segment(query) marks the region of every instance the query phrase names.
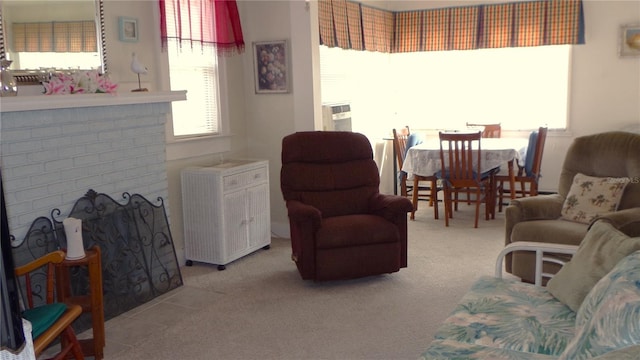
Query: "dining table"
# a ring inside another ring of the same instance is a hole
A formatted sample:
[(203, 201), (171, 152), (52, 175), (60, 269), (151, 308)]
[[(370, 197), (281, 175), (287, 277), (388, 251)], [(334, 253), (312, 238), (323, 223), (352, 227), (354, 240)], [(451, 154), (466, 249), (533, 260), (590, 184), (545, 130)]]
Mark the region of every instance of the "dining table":
[[(482, 138), (480, 142), (481, 160), (481, 173), (501, 166), (501, 172), (505, 167), (510, 179), (511, 199), (515, 198), (516, 194), (515, 189), (515, 180), (514, 161), (520, 166), (524, 166), (524, 162), (528, 145), (528, 138)], [(432, 176), (441, 170), (440, 143), (438, 138), (426, 139), (423, 143), (414, 146), (408, 149), (406, 155), (402, 168), (407, 174), (410, 179), (413, 174), (424, 176)], [(477, 156), (473, 156), (474, 164), (475, 169)], [(478, 149), (473, 149), (474, 153)]]

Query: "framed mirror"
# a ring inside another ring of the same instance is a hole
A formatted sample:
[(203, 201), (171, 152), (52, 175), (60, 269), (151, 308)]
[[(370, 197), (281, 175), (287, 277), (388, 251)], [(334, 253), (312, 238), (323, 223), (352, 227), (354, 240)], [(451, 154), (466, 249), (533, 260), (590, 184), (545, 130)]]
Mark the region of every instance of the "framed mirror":
[(102, 73), (106, 73), (107, 69), (106, 51), (104, 38), (105, 34), (103, 0), (1, 0), (0, 5), (0, 59), (12, 60), (11, 71), (19, 84), (36, 84), (41, 82), (46, 75), (54, 71), (98, 69)]

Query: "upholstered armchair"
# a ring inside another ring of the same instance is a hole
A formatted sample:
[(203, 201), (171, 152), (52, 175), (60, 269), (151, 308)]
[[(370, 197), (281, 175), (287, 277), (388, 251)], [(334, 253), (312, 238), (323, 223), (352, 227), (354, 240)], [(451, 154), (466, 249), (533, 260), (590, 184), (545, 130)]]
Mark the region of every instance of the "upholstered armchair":
[(294, 133), (285, 137), (282, 142), (281, 188), (288, 212), (291, 236), (292, 256), (302, 278), (320, 281), (356, 278), (372, 275), (396, 272), (407, 265), (407, 213), (412, 210), (412, 204), (407, 198), (400, 196), (379, 194), (380, 179), (377, 165), (374, 161), (371, 144), (363, 134), (349, 132), (311, 131)]
[[(505, 245), (518, 241), (569, 244), (579, 245), (588, 230), (589, 222), (567, 219), (567, 197), (573, 198), (574, 180), (575, 174), (582, 174), (590, 177), (605, 178), (610, 186), (626, 180), (616, 211), (609, 211), (598, 213), (596, 218), (608, 218), (612, 223), (626, 232), (640, 235), (640, 229), (632, 228), (632, 220), (640, 219), (640, 135), (632, 133), (615, 131), (579, 137), (569, 146), (560, 175), (558, 193), (550, 195), (542, 195), (512, 200), (505, 212)], [(505, 270), (529, 282), (533, 282), (534, 255), (517, 252), (505, 259)], [(560, 265), (549, 264), (542, 271), (553, 274), (558, 271)]]

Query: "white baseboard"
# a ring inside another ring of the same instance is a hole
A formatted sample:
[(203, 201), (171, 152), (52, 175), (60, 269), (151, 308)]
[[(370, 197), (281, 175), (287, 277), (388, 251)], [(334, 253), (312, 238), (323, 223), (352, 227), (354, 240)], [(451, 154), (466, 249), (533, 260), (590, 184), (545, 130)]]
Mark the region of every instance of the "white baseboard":
[(273, 222), (271, 224), (271, 232), (273, 237), (290, 239), (290, 230), (289, 223), (287, 222), (285, 223)]

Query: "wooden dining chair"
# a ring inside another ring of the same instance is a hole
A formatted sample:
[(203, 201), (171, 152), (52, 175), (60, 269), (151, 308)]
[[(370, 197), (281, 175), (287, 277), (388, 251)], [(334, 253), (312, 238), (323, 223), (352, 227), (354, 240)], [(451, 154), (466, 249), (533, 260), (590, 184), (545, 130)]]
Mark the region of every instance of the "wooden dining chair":
[[(460, 193), (466, 193), (468, 200), (472, 196), (475, 203), (475, 218), (474, 227), (478, 228), (478, 224), (480, 204), (484, 202), (486, 206), (485, 211), (485, 219), (495, 218), (494, 204), (495, 198), (495, 175), (499, 170), (499, 166), (481, 173), (482, 166), (481, 141), (481, 131), (468, 133), (460, 132), (439, 132), (441, 169), (435, 176), (442, 180), (444, 191), (445, 215), (445, 225), (449, 227), (449, 218), (453, 218), (453, 195)], [(476, 159), (474, 164), (474, 156)]]
[[(534, 196), (538, 194), (538, 183), (541, 176), (541, 166), (548, 127), (540, 127), (539, 129), (530, 133), (529, 142), (526, 153), (524, 166), (518, 166), (518, 172), (515, 176), (515, 185), (520, 184), (520, 189), (514, 189), (515, 197), (519, 197)], [(495, 175), (497, 191), (498, 211), (502, 212), (503, 203), (505, 194), (510, 197), (511, 192), (510, 183), (510, 177), (507, 175)]]
[(24, 300), (25, 309), (22, 314), (25, 319), (31, 322), (34, 351), (37, 358), (57, 339), (60, 339), (60, 352), (49, 359), (66, 359), (72, 356), (77, 360), (85, 359), (80, 344), (71, 325), (81, 314), (83, 309), (79, 305), (54, 302), (55, 276), (55, 264), (61, 263), (65, 258), (65, 252), (59, 250), (47, 254), (24, 265), (15, 268), (15, 274), (25, 289)]
[(490, 124), (478, 124), (468, 123), (467, 121), (466, 126), (469, 127), (475, 127), (482, 128), (482, 138), (500, 138), (501, 136), (501, 125), (500, 123)]
[(408, 125), (398, 130), (393, 129), (393, 140), (398, 168), (398, 180), (400, 184), (401, 195), (407, 197), (411, 197), (413, 205), (413, 210), (410, 216), (411, 221), (415, 219), (415, 212), (418, 208), (418, 201), (423, 200), (429, 202), (429, 206), (434, 206), (434, 218), (438, 220), (437, 194), (438, 190), (437, 185), (437, 180), (435, 176), (422, 176), (413, 174), (412, 179), (408, 179), (407, 173), (402, 170), (406, 154), (409, 148), (422, 142), (421, 140), (413, 140), (418, 134), (411, 134)]
[(407, 141), (410, 134), (409, 126), (406, 126), (398, 130), (392, 128), (393, 136), (393, 141), (394, 151), (396, 158), (397, 165), (398, 173), (394, 175), (397, 175), (400, 186), (401, 195), (406, 197), (408, 196), (407, 179), (407, 173), (402, 171), (402, 168), (406, 154)]

